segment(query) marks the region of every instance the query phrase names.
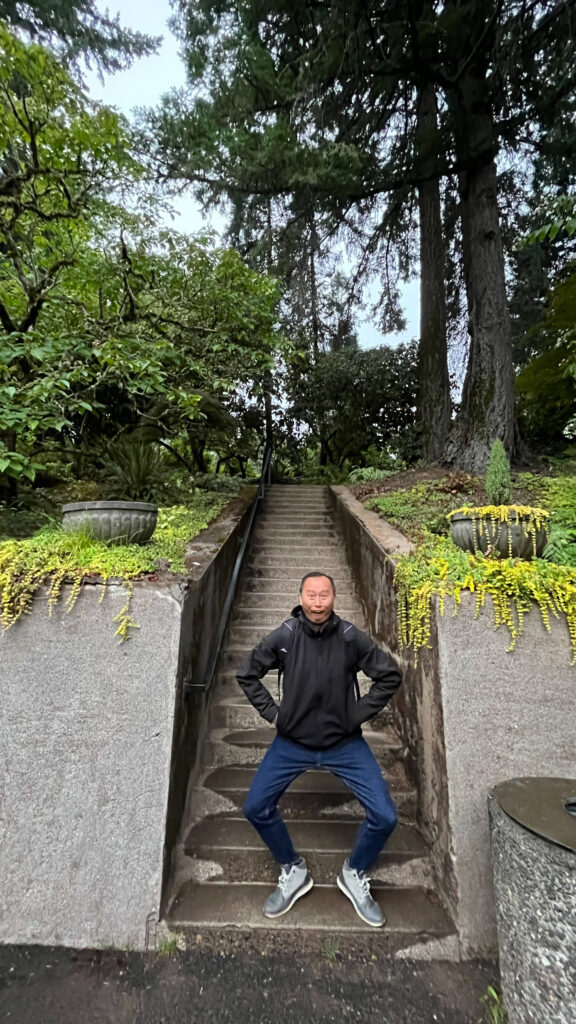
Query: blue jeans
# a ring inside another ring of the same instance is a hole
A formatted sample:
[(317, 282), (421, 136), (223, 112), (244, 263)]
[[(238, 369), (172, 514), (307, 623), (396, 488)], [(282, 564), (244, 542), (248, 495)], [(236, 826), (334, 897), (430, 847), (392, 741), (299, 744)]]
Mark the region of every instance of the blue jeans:
[(355, 738), (332, 749), (313, 750), (277, 735), (259, 766), (245, 801), (243, 809), (245, 815), (280, 864), (287, 865), (295, 863), (299, 857), (292, 843), (288, 831), (277, 810), (278, 800), (293, 781), (306, 770), (325, 768), (343, 780), (364, 807), (366, 815), (349, 858), (350, 866), (358, 871), (365, 871), (374, 863), (397, 823), (396, 809), (373, 753), (363, 738)]

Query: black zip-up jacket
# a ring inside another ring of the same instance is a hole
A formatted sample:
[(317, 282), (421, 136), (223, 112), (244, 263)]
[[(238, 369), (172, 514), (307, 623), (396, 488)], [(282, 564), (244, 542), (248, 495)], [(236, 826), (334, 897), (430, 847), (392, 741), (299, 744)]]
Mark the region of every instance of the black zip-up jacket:
[[(266, 636), (245, 658), (237, 674), (237, 681), (252, 704), (264, 719), (272, 723), (278, 712), (276, 724), (278, 734), (312, 749), (326, 749), (361, 734), (360, 725), (375, 715), (385, 706), (401, 684), (402, 676), (398, 665), (390, 655), (376, 646), (369, 636), (352, 626), (352, 640), (346, 640), (340, 627), (342, 621), (334, 612), (320, 631), (305, 616), (299, 605), (292, 613), (293, 635), (290, 642), (290, 626), (284, 624)], [(281, 703), (279, 707), (261, 681), (262, 677), (282, 664), (284, 669)], [(362, 671), (374, 681), (368, 693), (358, 700), (356, 694), (356, 671)], [(288, 650), (285, 660), (282, 652)]]

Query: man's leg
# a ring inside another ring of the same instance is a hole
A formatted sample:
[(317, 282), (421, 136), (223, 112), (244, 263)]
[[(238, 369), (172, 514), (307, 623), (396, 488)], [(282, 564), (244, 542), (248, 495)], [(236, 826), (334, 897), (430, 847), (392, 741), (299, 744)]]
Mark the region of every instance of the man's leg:
[(294, 848), (287, 829), (277, 809), (277, 804), (279, 799), (294, 779), (311, 766), (311, 759), (304, 749), (277, 735), (257, 770), (243, 806), (243, 813), (257, 831), (278, 862), (283, 865), (293, 864), (300, 858)]
[(280, 916), (288, 911), (298, 899), (312, 888), (313, 882), (304, 859), (295, 851), (287, 829), (277, 810), (278, 800), (294, 779), (311, 766), (311, 757), (305, 750), (277, 735), (257, 771), (243, 807), (244, 814), (255, 828), (276, 859), (282, 866), (277, 889), (270, 895), (264, 906), (264, 914), (271, 918)]
[(351, 901), (358, 915), (371, 926), (381, 927), (385, 920), (382, 911), (371, 895), (370, 884), (365, 872), (374, 863), (397, 823), (397, 814), (386, 783), (372, 752), (364, 739), (358, 738), (331, 752), (327, 752), (321, 762), (346, 783), (364, 807), (367, 816), (361, 826), (351, 855), (345, 862), (337, 881), (338, 886)]
[(355, 844), (349, 859), (350, 867), (359, 872), (365, 872), (372, 866), (397, 824), (397, 813), (387, 785), (370, 747), (362, 737), (326, 753), (322, 759), (322, 764), (345, 782), (365, 809), (366, 817), (360, 828)]

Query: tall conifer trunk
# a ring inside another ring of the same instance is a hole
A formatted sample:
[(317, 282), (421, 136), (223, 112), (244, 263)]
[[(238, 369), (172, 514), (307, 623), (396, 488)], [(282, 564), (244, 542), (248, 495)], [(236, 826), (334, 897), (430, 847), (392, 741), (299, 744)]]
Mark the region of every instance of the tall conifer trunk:
[(419, 166), (425, 179), (418, 189), (420, 228), (420, 339), (418, 354), (419, 362), (419, 397), (417, 415), (422, 431), (423, 454), (426, 461), (437, 461), (443, 455), (450, 424), (450, 387), (447, 356), (446, 319), (446, 300), (444, 274), (445, 258), (442, 225), (439, 178), (433, 175), (437, 169), (440, 146), (440, 134), (438, 130), (436, 96), (432, 83), (425, 83), (419, 88), (416, 136)]
[[(461, 169), (459, 175), (459, 190), (464, 272), (467, 300), (470, 347), (461, 403), (454, 432), (446, 448), (447, 460), (472, 472), (484, 471), (488, 460), (491, 444), (496, 439), (501, 439), (509, 455), (513, 455), (514, 437), (514, 383), (510, 328), (506, 292), (503, 244), (499, 221), (496, 158), (498, 147), (486, 70), (487, 62), (479, 56), (458, 78), (447, 96), (452, 109), (457, 164)], [(476, 25), (479, 31), (486, 18), (489, 5), (475, 8), (482, 21)]]

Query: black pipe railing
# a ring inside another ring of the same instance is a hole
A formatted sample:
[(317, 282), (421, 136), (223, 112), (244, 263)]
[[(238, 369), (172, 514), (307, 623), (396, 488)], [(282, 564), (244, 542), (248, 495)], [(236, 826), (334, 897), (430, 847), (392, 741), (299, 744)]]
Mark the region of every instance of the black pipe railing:
[(196, 683), (184, 682), (184, 693), (186, 697), (208, 692), (213, 682), (232, 605), (245, 554), (250, 540), (254, 523), (265, 495), (266, 486), (270, 486), (272, 462), (272, 447), (267, 445), (263, 457), (262, 468), (258, 490), (252, 502), (249, 514), (222, 611), (211, 657), (201, 681)]

